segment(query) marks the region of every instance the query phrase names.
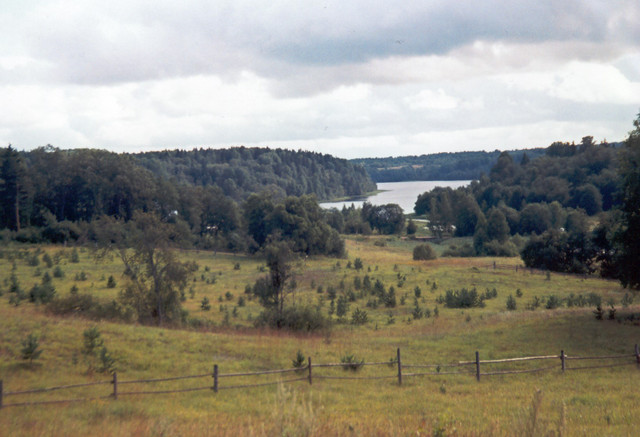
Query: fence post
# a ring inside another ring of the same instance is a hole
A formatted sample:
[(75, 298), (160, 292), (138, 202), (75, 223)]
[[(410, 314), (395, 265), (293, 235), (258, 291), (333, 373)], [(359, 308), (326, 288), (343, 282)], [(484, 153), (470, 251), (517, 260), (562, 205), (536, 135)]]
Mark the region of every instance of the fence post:
[(0, 409), (2, 409), (3, 403), (3, 380), (0, 380)]
[(561, 357), (561, 364), (562, 372), (565, 372), (566, 368), (566, 356), (563, 349), (562, 351), (561, 349), (560, 359)]
[(480, 380), (480, 365), (479, 352), (477, 351), (475, 352), (476, 364), (476, 377), (479, 382)]
[(217, 393), (218, 391), (218, 365), (216, 364), (214, 364), (213, 371), (213, 376), (212, 374), (213, 380), (213, 385), (212, 390)]
[[(638, 344), (635, 344), (635, 353), (637, 364), (640, 368), (640, 352)], [(0, 382), (0, 408), (1, 406), (1, 380)]]
[(398, 381), (399, 385), (402, 385), (402, 374), (401, 355), (400, 348), (398, 348), (397, 351), (397, 356), (398, 376)]
[(112, 383), (113, 385), (113, 398), (117, 400), (117, 392), (118, 394), (117, 387), (117, 372), (115, 371), (114, 370)]
[(312, 361), (310, 355), (308, 358), (308, 381), (311, 386), (312, 384)]

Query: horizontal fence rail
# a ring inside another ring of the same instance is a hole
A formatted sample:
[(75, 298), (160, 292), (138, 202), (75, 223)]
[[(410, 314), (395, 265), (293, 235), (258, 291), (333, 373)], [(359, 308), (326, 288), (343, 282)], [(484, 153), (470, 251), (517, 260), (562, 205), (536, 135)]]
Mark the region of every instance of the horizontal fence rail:
[[(484, 376), (494, 376), (539, 373), (559, 369), (563, 372), (577, 370), (587, 370), (620, 367), (634, 365), (640, 369), (640, 351), (636, 343), (633, 354), (627, 354), (592, 356), (569, 356), (563, 350), (557, 355), (547, 355), (481, 360), (479, 352), (475, 351), (475, 360), (441, 364), (403, 364), (399, 347), (395, 358), (385, 362), (361, 362), (323, 363), (313, 364), (310, 356), (306, 364), (299, 367), (249, 372), (220, 373), (218, 364), (214, 364), (212, 372), (189, 375), (119, 381), (117, 372), (113, 372), (112, 379), (107, 380), (14, 391), (4, 391), (4, 382), (0, 379), (0, 408), (84, 402), (107, 399), (116, 399), (120, 396), (162, 395), (176, 393), (203, 391), (212, 391), (216, 394), (219, 390), (244, 389), (305, 381), (312, 385), (313, 379), (330, 380), (397, 380), (398, 385), (402, 385), (403, 378), (410, 377), (457, 375), (475, 375), (478, 381)], [(62, 399), (5, 402), (6, 398), (30, 396), (62, 390), (71, 390), (99, 385), (112, 385), (111, 394), (95, 394)], [(118, 391), (119, 385), (150, 384), (197, 379), (212, 378), (211, 383), (206, 385), (168, 389), (129, 391)], [(395, 374), (379, 375), (334, 375), (313, 373), (324, 369), (327, 373), (338, 368), (354, 372), (363, 367), (377, 367), (394, 368)], [(227, 378), (242, 378), (261, 377), (267, 375), (288, 375), (297, 373), (301, 376), (253, 383), (221, 385), (219, 380)], [(535, 360), (558, 360), (560, 364), (531, 368), (485, 369), (497, 365), (514, 365), (521, 366)], [(568, 366), (567, 363), (573, 361), (597, 361), (617, 360), (613, 363), (596, 363), (592, 365)], [(417, 371), (404, 373), (403, 369), (416, 369)], [(419, 371), (420, 369), (429, 369), (429, 371)]]

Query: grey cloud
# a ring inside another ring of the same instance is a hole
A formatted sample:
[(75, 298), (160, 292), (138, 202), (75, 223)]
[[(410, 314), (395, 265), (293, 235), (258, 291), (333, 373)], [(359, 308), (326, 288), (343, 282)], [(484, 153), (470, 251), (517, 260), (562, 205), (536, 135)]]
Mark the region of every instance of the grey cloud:
[[(61, 81), (87, 83), (111, 83), (199, 74), (233, 75), (244, 68), (272, 77), (279, 67), (291, 70), (364, 63), (379, 58), (445, 54), (477, 40), (523, 43), (576, 40), (598, 42), (627, 38), (639, 43), (639, 31), (623, 32), (634, 25), (619, 14), (608, 20), (606, 14), (616, 11), (602, 7), (602, 2), (573, 0), (553, 1), (484, 1), (460, 0), (455, 2), (439, 0), (422, 2), (329, 1), (322, 3), (279, 2), (265, 3), (221, 1), (158, 2), (100, 2), (62, 3), (70, 9), (58, 11), (61, 18), (53, 20), (50, 8), (32, 17), (25, 37), (32, 54), (54, 64), (54, 77)], [(627, 0), (623, 5), (637, 15), (640, 7)]]

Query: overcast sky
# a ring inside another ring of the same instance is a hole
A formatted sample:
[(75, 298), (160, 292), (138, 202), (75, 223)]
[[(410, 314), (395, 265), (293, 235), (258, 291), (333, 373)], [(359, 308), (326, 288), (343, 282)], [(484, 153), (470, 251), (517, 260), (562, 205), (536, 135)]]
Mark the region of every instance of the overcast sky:
[(0, 0), (0, 144), (27, 150), (48, 144), (63, 148), (89, 147), (120, 151), (255, 145), (319, 151), (345, 158), (421, 154), (448, 151), (510, 149), (545, 146), (556, 140), (578, 142), (585, 134), (615, 142), (625, 138), (640, 108), (640, 2), (636, 0), (593, 1), (563, 0), (403, 0), (253, 1), (231, 0)]

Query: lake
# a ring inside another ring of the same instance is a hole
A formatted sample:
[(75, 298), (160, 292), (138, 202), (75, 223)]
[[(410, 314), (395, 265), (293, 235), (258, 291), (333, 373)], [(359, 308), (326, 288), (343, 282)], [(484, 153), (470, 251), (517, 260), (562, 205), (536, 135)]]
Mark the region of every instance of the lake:
[(403, 210), (405, 214), (413, 213), (413, 209), (418, 196), (437, 187), (447, 187), (456, 188), (470, 184), (471, 180), (463, 181), (412, 181), (381, 183), (377, 184), (378, 190), (384, 190), (376, 195), (346, 201), (332, 202), (323, 202), (319, 204), (324, 209), (335, 208), (342, 209), (343, 205), (348, 207), (352, 204), (360, 208), (365, 201), (375, 205), (384, 205), (390, 203), (398, 204)]

